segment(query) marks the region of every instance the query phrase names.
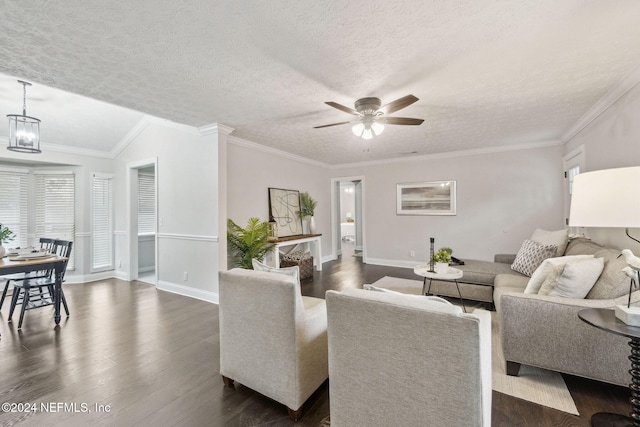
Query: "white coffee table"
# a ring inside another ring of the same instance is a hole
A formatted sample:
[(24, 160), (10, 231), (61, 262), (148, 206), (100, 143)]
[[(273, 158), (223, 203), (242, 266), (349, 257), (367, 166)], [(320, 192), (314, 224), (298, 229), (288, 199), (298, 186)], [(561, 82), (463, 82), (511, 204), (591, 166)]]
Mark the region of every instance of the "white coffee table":
[[(463, 271), (449, 266), (445, 273), (437, 273), (434, 271), (430, 271), (430, 264), (424, 264), (414, 267), (414, 273), (424, 278), (422, 292), (423, 295), (429, 295), (431, 286), (432, 280), (451, 281), (455, 283), (463, 310), (466, 311), (459, 287), (458, 282), (463, 276)], [(426, 282), (429, 278), (429, 288), (426, 287)]]

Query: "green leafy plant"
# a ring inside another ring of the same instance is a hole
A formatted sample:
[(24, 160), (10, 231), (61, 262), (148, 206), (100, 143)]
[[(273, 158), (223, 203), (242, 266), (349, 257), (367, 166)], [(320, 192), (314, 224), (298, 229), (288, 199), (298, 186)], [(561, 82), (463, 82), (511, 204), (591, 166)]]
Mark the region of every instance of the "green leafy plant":
[(433, 256), (433, 260), (436, 262), (446, 263), (450, 263), (451, 261), (451, 253), (447, 250), (445, 250), (450, 248), (442, 248), (435, 252)]
[(228, 218), (228, 242), (234, 266), (239, 266), (248, 269), (252, 269), (252, 258), (262, 260), (269, 251), (273, 250), (275, 244), (269, 241), (269, 223), (260, 221), (258, 218), (250, 218), (245, 228), (238, 225)]
[(311, 198), (311, 196), (306, 192), (300, 193), (300, 210), (298, 213), (301, 219), (307, 216), (313, 216), (315, 209), (317, 205), (317, 202)]
[(454, 250), (448, 247), (443, 247), (439, 250), (444, 251), (445, 251), (449, 253), (449, 255), (452, 255), (453, 251)]
[(0, 245), (2, 245), (2, 243), (6, 241), (10, 241), (14, 240), (16, 236), (15, 235), (9, 228), (0, 224)]

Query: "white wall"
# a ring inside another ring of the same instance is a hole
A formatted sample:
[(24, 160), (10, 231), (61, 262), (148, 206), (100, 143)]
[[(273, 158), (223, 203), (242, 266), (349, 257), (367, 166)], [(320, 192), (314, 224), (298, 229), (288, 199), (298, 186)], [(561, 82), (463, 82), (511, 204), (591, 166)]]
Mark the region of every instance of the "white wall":
[[(402, 266), (411, 266), (428, 260), (429, 238), (434, 236), (437, 248), (447, 246), (454, 249), (454, 256), (461, 258), (492, 260), (495, 253), (515, 253), (536, 228), (554, 230), (563, 228), (563, 214), (562, 145), (548, 147), (464, 156), (440, 156), (333, 170), (333, 177), (361, 175), (365, 177), (364, 211), (366, 243), (369, 263)], [(396, 183), (436, 181), (457, 180), (457, 216), (412, 216), (396, 215)], [(411, 250), (415, 251), (415, 259), (409, 256)]]
[[(576, 135), (567, 142), (564, 153), (569, 153), (583, 144), (585, 151), (585, 161), (586, 171), (635, 166), (640, 166), (640, 102), (640, 85), (636, 85), (591, 122)], [(605, 245), (621, 249), (630, 248), (636, 253), (640, 253), (640, 246), (626, 236), (623, 229), (593, 229), (586, 230), (586, 234), (596, 241)], [(640, 239), (640, 229), (632, 229), (629, 234)], [(629, 203), (639, 203), (636, 199)]]
[(158, 161), (156, 172), (158, 191), (158, 255), (159, 261), (157, 266), (158, 288), (183, 294), (210, 301), (217, 301), (218, 284), (218, 165), (217, 142), (209, 137), (204, 137), (192, 128), (154, 122), (146, 127), (114, 160), (114, 170), (116, 174), (115, 192), (116, 265), (121, 265), (119, 274), (125, 278), (129, 268), (128, 202), (127, 193), (129, 166), (133, 163), (156, 157)]
[(228, 173), (227, 200), (227, 216), (240, 225), (245, 225), (249, 218), (256, 217), (263, 221), (269, 221), (268, 205), (268, 187), (305, 191), (318, 203), (314, 215), (318, 233), (322, 234), (322, 247), (323, 259), (328, 257), (331, 253), (330, 216), (330, 174), (328, 169), (315, 162), (278, 152), (232, 137), (227, 147), (227, 169)]

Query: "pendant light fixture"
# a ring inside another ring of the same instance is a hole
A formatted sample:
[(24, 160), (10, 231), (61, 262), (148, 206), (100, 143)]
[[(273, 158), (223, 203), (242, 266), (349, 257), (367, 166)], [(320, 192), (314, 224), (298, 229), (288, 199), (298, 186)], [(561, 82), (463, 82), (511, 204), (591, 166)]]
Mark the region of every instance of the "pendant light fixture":
[(30, 83), (20, 80), (17, 81), (23, 85), (23, 110), (22, 115), (16, 114), (8, 114), (7, 117), (9, 121), (9, 145), (7, 149), (13, 151), (27, 153), (41, 153), (40, 144), (40, 120), (33, 117), (27, 116), (26, 109), (26, 87), (31, 85)]

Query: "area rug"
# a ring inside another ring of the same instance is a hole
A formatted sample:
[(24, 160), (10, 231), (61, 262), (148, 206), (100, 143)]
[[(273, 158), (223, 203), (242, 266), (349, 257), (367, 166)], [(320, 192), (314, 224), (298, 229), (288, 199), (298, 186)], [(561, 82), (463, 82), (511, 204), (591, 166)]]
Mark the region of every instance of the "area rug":
[[(495, 391), (572, 414), (580, 415), (562, 377), (559, 373), (529, 366), (522, 365), (519, 376), (515, 377), (506, 375), (504, 358), (502, 352), (501, 337), (498, 330), (497, 317), (495, 312), (491, 312), (492, 320), (492, 387)], [(422, 281), (390, 277), (386, 276), (372, 284), (375, 286), (404, 293), (415, 294), (420, 294), (422, 290)], [(456, 299), (451, 299), (452, 303), (456, 304)]]

